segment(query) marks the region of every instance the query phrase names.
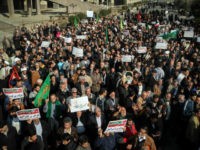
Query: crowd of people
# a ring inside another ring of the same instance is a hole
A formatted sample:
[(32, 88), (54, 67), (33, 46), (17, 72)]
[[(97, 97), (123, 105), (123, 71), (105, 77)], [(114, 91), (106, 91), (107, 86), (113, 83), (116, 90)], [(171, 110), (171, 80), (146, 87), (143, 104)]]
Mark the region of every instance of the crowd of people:
[[(185, 38), (183, 27), (192, 28), (196, 36), (199, 32), (200, 27), (191, 20), (182, 20), (177, 17), (181, 14), (172, 14), (166, 15), (166, 10), (149, 10), (150, 7), (155, 7), (155, 4), (150, 4), (139, 9), (137, 14), (128, 9), (125, 13), (97, 19), (90, 19), (87, 23), (79, 22), (78, 25), (68, 24), (65, 28), (61, 28), (57, 23), (36, 25), (29, 30), (25, 26), (15, 29), (11, 45), (6, 38), (3, 42), (4, 47), (0, 49), (0, 145), (0, 149), (9, 150), (48, 150), (92, 150), (149, 150), (164, 149), (171, 137), (182, 149), (197, 150), (200, 146), (200, 45), (195, 38)], [(20, 110), (35, 108), (34, 101), (44, 81), (49, 74), (51, 82), (49, 98), (45, 99), (43, 105), (39, 107), (41, 118), (24, 121), (19, 121), (16, 112)], [(71, 113), (70, 108), (70, 99), (87, 96), (91, 105), (88, 110)], [(127, 123), (122, 133), (110, 133), (105, 131), (109, 121), (118, 120), (127, 119)], [(23, 88), (24, 98), (18, 99), (12, 99), (4, 94), (3, 88)], [(157, 37), (162, 34), (178, 29), (178, 33), (176, 37), (166, 41)], [(84, 53), (83, 57), (78, 57), (72, 54), (73, 47), (82, 48)], [(168, 44), (167, 49), (155, 49), (155, 46), (159, 39)], [(132, 56), (131, 62), (122, 61), (122, 55), (127, 55)], [(146, 47), (148, 52), (142, 53), (138, 53), (138, 48), (142, 46)], [(11, 75), (14, 68), (19, 76), (11, 81)], [(40, 47), (43, 41), (51, 42), (48, 47)], [(86, 39), (77, 39), (75, 35), (86, 35)], [(67, 38), (71, 37), (73, 41), (66, 43), (63, 37)], [(160, 29), (159, 25), (167, 25), (164, 29)]]

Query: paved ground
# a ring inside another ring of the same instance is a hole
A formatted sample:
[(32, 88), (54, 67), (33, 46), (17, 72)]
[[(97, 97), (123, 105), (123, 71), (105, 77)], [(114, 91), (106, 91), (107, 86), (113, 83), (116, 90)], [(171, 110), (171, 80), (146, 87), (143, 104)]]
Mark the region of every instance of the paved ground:
[(14, 29), (18, 26), (22, 26), (24, 23), (27, 26), (31, 26), (35, 24), (46, 22), (50, 21), (53, 17), (53, 21), (56, 17), (57, 18), (62, 15), (64, 15), (66, 10), (62, 8), (61, 8), (58, 10), (51, 9), (44, 11), (42, 15), (34, 15), (34, 12), (32, 16), (27, 16), (19, 12), (16, 13), (14, 17), (10, 18), (9, 19), (8, 14), (0, 14), (0, 47), (2, 47), (2, 41), (4, 34), (8, 35), (6, 36), (11, 38), (13, 34)]
[(7, 30), (5, 31), (12, 29), (14, 29), (15, 26), (4, 22), (2, 21), (0, 21), (0, 30), (4, 31)]

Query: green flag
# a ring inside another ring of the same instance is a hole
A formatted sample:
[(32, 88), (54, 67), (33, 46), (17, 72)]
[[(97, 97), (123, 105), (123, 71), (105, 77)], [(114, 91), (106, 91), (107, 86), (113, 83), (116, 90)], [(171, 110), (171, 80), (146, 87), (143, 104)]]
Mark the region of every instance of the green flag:
[(108, 44), (108, 27), (106, 27), (106, 32), (105, 30), (106, 38), (106, 44)]
[(122, 18), (120, 18), (120, 29), (123, 30), (124, 26)]
[(74, 16), (74, 25), (77, 29), (78, 25), (78, 22), (76, 16)]
[(176, 39), (177, 37), (178, 31), (176, 30), (172, 30), (170, 33), (164, 34), (160, 37), (163, 37), (163, 39), (168, 40), (172, 39)]
[(50, 90), (50, 81), (51, 83), (50, 77), (50, 73), (46, 78), (40, 89), (40, 90), (37, 95), (35, 99), (34, 100), (34, 106), (36, 107), (40, 107), (49, 96)]
[(100, 18), (99, 19), (99, 15), (97, 13), (96, 22), (97, 23), (98, 23)]

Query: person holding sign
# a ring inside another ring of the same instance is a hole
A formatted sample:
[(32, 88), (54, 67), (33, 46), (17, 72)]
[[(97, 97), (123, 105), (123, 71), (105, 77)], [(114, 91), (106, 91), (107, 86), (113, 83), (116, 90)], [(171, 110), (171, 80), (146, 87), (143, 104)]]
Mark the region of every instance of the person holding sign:
[[(118, 133), (114, 133), (106, 132), (103, 133), (103, 131), (101, 128), (98, 132), (99, 136), (96, 141), (95, 144), (95, 149), (102, 150), (113, 150), (117, 148), (117, 143), (122, 142), (120, 142), (122, 138)], [(124, 129), (125, 131), (125, 128)]]
[(17, 111), (25, 109), (24, 108), (24, 104), (18, 99), (10, 99), (10, 101), (7, 107), (7, 111), (8, 111), (12, 126), (13, 126), (16, 128), (18, 135), (20, 132), (21, 124), (16, 114)]

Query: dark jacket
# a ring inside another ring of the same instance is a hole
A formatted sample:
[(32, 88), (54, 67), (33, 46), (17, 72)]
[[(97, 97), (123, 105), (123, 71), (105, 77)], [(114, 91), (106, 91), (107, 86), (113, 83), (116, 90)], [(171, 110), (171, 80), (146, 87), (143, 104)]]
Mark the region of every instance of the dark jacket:
[[(71, 134), (70, 134), (76, 141), (78, 138), (78, 136), (76, 128), (72, 126), (71, 129)], [(57, 134), (58, 138), (58, 140), (60, 140), (62, 135), (64, 134), (64, 127), (60, 127), (58, 130)]]
[[(94, 139), (98, 137), (98, 126), (96, 118), (96, 115), (94, 114), (89, 117), (88, 126), (87, 128), (91, 131), (88, 133), (91, 138), (91, 139), (95, 140)], [(106, 121), (103, 115), (101, 115), (101, 129), (103, 129), (103, 131), (106, 127)]]
[(119, 98), (119, 103), (121, 106), (125, 106), (126, 104), (126, 99), (130, 92), (129, 93), (129, 88), (127, 89), (124, 88), (124, 86), (119, 86), (118, 90)]
[(17, 140), (16, 142), (17, 138), (17, 132), (15, 128), (11, 126), (8, 126), (8, 131), (7, 136), (1, 133), (0, 134), (0, 141), (5, 141), (6, 143), (5, 144), (7, 145), (7, 149), (10, 150), (16, 150), (17, 148)]
[[(85, 127), (86, 127), (88, 119), (87, 121), (87, 119), (84, 113), (83, 112), (80, 118), (81, 123), (82, 122)], [(72, 116), (73, 120), (72, 118), (73, 122), (72, 124), (75, 128), (77, 126), (78, 122), (78, 118), (75, 113), (73, 117)]]
[(114, 150), (116, 149), (117, 141), (117, 137), (114, 133), (113, 135), (105, 136), (101, 138), (99, 136), (95, 143), (95, 150)]
[(69, 144), (65, 145), (61, 144), (57, 149), (58, 150), (75, 150), (76, 148), (76, 143), (73, 141), (72, 140)]
[(29, 143), (28, 138), (25, 138), (22, 143), (21, 146), (21, 150), (43, 150), (44, 149), (44, 145), (40, 136), (37, 136), (37, 138), (36, 142), (30, 142)]

